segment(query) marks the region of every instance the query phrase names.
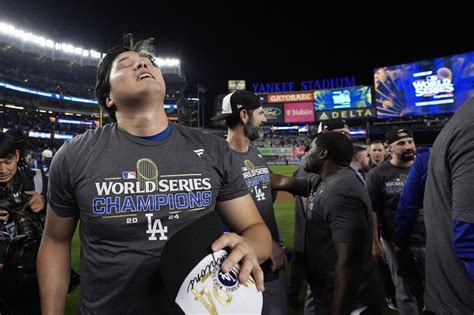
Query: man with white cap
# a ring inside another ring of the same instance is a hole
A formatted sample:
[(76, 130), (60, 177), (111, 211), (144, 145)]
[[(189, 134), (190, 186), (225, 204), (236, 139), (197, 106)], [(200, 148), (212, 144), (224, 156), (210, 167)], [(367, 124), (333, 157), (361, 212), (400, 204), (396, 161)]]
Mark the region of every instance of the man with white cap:
[(287, 264), (287, 259), (284, 250), (280, 244), (279, 232), (274, 213), (270, 182), (270, 172), (265, 160), (257, 149), (251, 146), (251, 142), (258, 138), (259, 127), (267, 121), (263, 109), (260, 99), (256, 94), (248, 91), (236, 91), (225, 96), (223, 100), (222, 113), (211, 119), (216, 121), (225, 119), (228, 129), (227, 139), (234, 159), (240, 170), (260, 214), (272, 234), (272, 256), (260, 266), (264, 272), (266, 290), (263, 294), (263, 314), (288, 314), (287, 300), (285, 289), (286, 285), (281, 271)]
[(43, 150), (41, 155), (41, 159), (38, 163), (38, 167), (43, 173), (47, 175), (48, 173), (50, 164), (53, 156), (53, 152), (49, 149), (44, 149), (46, 150)]

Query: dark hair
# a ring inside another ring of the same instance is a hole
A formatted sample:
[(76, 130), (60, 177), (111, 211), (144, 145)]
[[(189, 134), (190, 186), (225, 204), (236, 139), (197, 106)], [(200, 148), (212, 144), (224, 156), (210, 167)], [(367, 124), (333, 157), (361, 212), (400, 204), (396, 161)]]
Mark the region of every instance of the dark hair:
[(344, 166), (348, 166), (352, 160), (353, 150), (353, 145), (350, 139), (345, 135), (339, 132), (329, 131), (329, 132), (321, 134), (316, 138), (316, 145), (320, 148), (326, 149), (328, 152), (329, 159), (335, 162), (340, 165)]
[[(240, 111), (236, 113), (230, 116), (229, 116), (225, 119), (226, 121), (227, 126), (229, 129), (233, 129), (239, 125), (239, 124), (243, 124), (241, 119), (240, 116), (240, 112), (242, 111)], [(253, 109), (251, 110), (246, 110), (250, 118), (252, 118), (254, 110)]]
[(373, 144), (381, 144), (385, 146), (384, 141), (382, 140), (374, 140), (370, 142), (369, 146)]
[(5, 158), (9, 158), (14, 155), (15, 155), (16, 150), (18, 150), (17, 144), (12, 137), (2, 132), (0, 132), (0, 158), (5, 159)]
[(100, 106), (101, 106), (106, 110), (113, 121), (116, 121), (116, 117), (115, 113), (116, 109), (115, 107), (109, 108), (106, 100), (110, 93), (110, 84), (109, 80), (113, 62), (121, 53), (129, 51), (139, 53), (144, 56), (148, 57), (155, 66), (154, 57), (155, 51), (153, 45), (154, 38), (152, 38), (141, 40), (135, 42), (132, 34), (125, 34), (123, 38), (123, 44), (114, 47), (109, 50), (104, 58), (100, 62), (98, 66), (97, 73), (95, 91), (96, 98)]
[(364, 147), (360, 146), (353, 146), (353, 157), (356, 157), (358, 153), (365, 151), (366, 151), (368, 150)]
[(10, 136), (16, 144), (17, 148), (20, 152), (20, 157), (23, 158), (25, 157), (25, 149), (27, 142), (27, 138), (24, 134), (22, 130), (15, 128), (11, 128), (5, 132), (5, 134)]

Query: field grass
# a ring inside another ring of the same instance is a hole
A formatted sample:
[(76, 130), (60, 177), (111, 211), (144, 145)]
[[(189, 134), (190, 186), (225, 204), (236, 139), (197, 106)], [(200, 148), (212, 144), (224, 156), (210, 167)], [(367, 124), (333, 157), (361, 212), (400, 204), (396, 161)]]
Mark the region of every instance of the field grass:
[[(285, 198), (278, 197), (275, 203), (275, 213), (281, 236), (285, 247), (291, 250), (293, 249), (294, 233), (294, 200), (285, 195)], [(80, 241), (79, 238), (79, 232), (77, 229), (72, 244), (72, 265), (75, 270), (79, 272)], [(76, 308), (79, 295), (79, 287), (68, 297), (66, 308), (66, 314), (71, 315), (76, 313)], [(274, 173), (289, 176), (291, 176), (296, 169), (296, 165), (273, 165), (269, 167)], [(302, 304), (304, 299), (304, 290), (301, 291), (299, 298), (301, 303), (298, 307), (291, 310), (291, 314), (303, 314), (303, 308)], [(398, 314), (387, 309), (383, 314)], [(289, 270), (289, 265), (285, 271), (285, 276), (288, 280)]]

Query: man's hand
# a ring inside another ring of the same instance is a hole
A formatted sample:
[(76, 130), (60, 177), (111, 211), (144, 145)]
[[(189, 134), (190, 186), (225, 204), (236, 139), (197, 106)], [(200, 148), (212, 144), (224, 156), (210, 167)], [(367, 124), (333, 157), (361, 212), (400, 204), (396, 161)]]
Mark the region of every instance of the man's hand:
[(374, 240), (372, 246), (372, 255), (374, 256), (381, 261), (382, 261), (387, 264), (387, 260), (384, 249), (380, 241), (376, 240)]
[(32, 211), (36, 213), (37, 213), (42, 210), (45, 209), (46, 205), (46, 201), (44, 197), (39, 193), (34, 191), (25, 191), (26, 194), (31, 196), (29, 201), (29, 205)]
[(9, 217), (9, 212), (5, 210), (0, 210), (0, 221), (7, 222)]
[[(5, 222), (7, 222), (9, 217), (9, 212), (5, 210), (0, 210), (0, 221)], [(1, 273), (4, 268), (4, 264), (0, 263), (0, 271)]]
[(264, 281), (263, 272), (259, 265), (257, 258), (251, 245), (250, 246), (245, 237), (239, 236), (238, 234), (226, 232), (211, 245), (213, 251), (217, 251), (228, 247), (232, 250), (224, 261), (221, 266), (223, 272), (227, 273), (236, 265), (240, 262), (239, 282), (244, 283), (248, 280), (251, 272), (255, 280), (257, 289), (262, 292), (264, 291)]
[(272, 254), (270, 258), (271, 258), (272, 264), (272, 272), (276, 272), (286, 267), (288, 263), (288, 261), (284, 250), (276, 241), (272, 240)]

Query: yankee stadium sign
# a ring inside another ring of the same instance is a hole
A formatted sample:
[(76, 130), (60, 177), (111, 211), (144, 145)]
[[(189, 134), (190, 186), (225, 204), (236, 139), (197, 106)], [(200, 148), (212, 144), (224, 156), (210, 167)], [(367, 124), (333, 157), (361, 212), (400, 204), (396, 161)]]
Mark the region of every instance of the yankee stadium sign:
[(355, 76), (350, 77), (340, 77), (324, 79), (316, 80), (308, 80), (297, 82), (293, 81), (285, 82), (255, 83), (252, 84), (253, 92), (256, 93), (274, 93), (281, 92), (304, 91), (308, 91), (328, 89), (332, 89), (345, 87), (356, 86)]

